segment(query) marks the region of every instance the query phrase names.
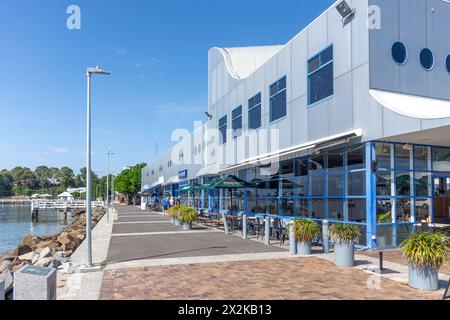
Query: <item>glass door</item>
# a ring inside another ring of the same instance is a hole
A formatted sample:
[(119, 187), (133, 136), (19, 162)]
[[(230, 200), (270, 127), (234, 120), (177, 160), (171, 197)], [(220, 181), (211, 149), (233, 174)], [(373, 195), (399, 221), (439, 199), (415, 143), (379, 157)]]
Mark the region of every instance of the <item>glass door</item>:
[(450, 224), (450, 177), (435, 177), (433, 185), (434, 185), (434, 217), (435, 223), (443, 223)]

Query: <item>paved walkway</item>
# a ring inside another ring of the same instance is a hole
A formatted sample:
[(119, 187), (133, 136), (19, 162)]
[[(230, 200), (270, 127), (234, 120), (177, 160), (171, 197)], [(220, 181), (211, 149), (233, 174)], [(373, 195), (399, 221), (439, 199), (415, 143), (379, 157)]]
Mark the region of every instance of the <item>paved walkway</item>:
[(290, 257), (287, 247), (267, 246), (260, 242), (242, 240), (239, 235), (226, 235), (222, 232), (196, 225), (192, 232), (185, 232), (169, 223), (169, 219), (155, 213), (142, 212), (132, 207), (118, 207), (119, 214), (112, 230), (111, 239), (107, 257), (108, 264), (103, 274), (103, 283), (99, 299), (192, 299), (196, 300), (213, 299), (305, 299), (438, 299), (442, 296), (441, 292), (427, 293), (408, 288), (405, 282), (405, 273), (401, 265), (393, 262), (387, 265), (392, 272), (379, 276), (370, 272), (370, 267), (376, 266), (376, 258), (357, 255), (358, 267), (351, 269), (336, 268), (331, 261), (333, 255), (316, 255), (309, 257)]

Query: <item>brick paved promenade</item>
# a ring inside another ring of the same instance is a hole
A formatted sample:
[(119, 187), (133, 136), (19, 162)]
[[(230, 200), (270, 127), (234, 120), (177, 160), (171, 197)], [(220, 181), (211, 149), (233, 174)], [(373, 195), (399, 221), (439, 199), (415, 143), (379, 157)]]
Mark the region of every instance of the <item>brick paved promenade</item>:
[(189, 299), (196, 300), (217, 299), (258, 300), (262, 299), (303, 300), (316, 299), (320, 300), (353, 299), (357, 300), (374, 299), (378, 300), (393, 299), (441, 299), (441, 292), (429, 293), (411, 289), (403, 283), (380, 277), (357, 269), (344, 269), (335, 267), (329, 259), (319, 255), (310, 257), (293, 257), (288, 254), (287, 247), (267, 246), (257, 241), (245, 241), (236, 235), (226, 235), (220, 231), (196, 225), (191, 232), (183, 232), (180, 227), (175, 227), (169, 223), (168, 218), (156, 214), (144, 213), (133, 207), (118, 207), (119, 215), (114, 225), (107, 258), (108, 266), (104, 272), (100, 300), (158, 300)]

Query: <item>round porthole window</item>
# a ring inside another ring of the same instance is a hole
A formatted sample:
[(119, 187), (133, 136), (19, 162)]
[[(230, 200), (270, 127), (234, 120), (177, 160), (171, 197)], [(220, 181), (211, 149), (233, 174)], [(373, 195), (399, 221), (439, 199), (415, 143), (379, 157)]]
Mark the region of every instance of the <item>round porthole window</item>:
[(407, 52), (406, 48), (404, 44), (400, 42), (395, 42), (397, 43), (394, 43), (391, 50), (392, 54), (392, 57), (397, 64), (402, 65), (406, 63), (407, 59)]
[(423, 68), (428, 71), (432, 70), (434, 66), (434, 58), (433, 54), (431, 50), (427, 48), (426, 48), (422, 50), (420, 54), (420, 61)]
[(449, 73), (450, 73), (450, 55), (448, 55), (446, 59), (446, 68)]

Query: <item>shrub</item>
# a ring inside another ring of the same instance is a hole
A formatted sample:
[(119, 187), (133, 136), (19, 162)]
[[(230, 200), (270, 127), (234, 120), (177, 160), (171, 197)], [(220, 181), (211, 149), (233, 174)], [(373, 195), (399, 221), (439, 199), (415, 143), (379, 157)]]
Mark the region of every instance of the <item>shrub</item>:
[(321, 234), (321, 230), (319, 224), (313, 221), (309, 220), (306, 220), (298, 219), (294, 221), (294, 232), (296, 240), (300, 242), (305, 242), (310, 243)]
[(178, 205), (174, 206), (170, 208), (169, 207), (168, 213), (171, 218), (177, 218), (178, 216), (178, 214), (179, 210), (183, 208), (181, 205)]
[(198, 220), (198, 214), (196, 210), (192, 208), (188, 207), (183, 207), (178, 210), (178, 218), (180, 222), (185, 223), (192, 223)]
[(443, 264), (449, 260), (450, 246), (450, 238), (444, 234), (439, 232), (434, 233), (426, 231), (415, 233), (401, 244), (404, 255), (410, 264), (412, 264), (420, 268), (430, 267), (436, 270), (439, 270)]
[(361, 233), (359, 228), (357, 225), (347, 224), (333, 224), (329, 230), (329, 235), (332, 240), (336, 243), (342, 244), (343, 243), (349, 243), (351, 244), (358, 243), (361, 237)]

